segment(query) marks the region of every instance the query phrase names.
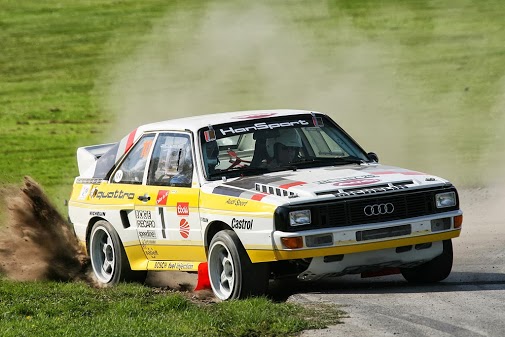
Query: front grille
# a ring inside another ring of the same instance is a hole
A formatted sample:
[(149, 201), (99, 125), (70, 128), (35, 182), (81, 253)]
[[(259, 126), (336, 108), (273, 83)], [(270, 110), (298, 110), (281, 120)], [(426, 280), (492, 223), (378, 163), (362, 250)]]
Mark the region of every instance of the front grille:
[[(357, 197), (329, 202), (298, 205), (295, 207), (280, 207), (281, 211), (277, 212), (276, 225), (279, 230), (290, 231), (298, 231), (302, 228), (292, 228), (288, 225), (288, 215), (290, 211), (310, 208), (312, 213), (312, 224), (302, 229), (310, 229), (340, 227), (375, 223), (405, 219), (445, 212), (459, 209), (459, 203), (452, 207), (437, 209), (435, 205), (435, 194), (445, 192), (456, 191), (453, 187), (413, 191), (406, 191), (363, 197)], [(364, 212), (366, 207), (369, 212)]]

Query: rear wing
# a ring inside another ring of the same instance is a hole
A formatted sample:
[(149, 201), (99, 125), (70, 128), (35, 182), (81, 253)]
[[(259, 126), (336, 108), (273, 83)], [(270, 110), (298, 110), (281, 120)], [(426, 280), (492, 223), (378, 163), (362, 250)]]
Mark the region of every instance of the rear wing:
[(77, 160), (79, 172), (80, 177), (87, 176), (92, 177), (94, 173), (96, 165), (97, 160), (104, 154), (116, 145), (118, 143), (110, 143), (106, 144), (102, 144), (83, 147), (79, 147), (77, 150)]

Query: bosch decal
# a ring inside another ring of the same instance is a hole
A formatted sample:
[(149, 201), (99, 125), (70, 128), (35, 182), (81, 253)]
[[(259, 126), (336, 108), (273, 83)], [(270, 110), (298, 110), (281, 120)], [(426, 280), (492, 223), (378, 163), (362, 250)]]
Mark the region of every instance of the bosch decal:
[(223, 136), (243, 133), (252, 131), (261, 130), (273, 129), (285, 127), (292, 127), (297, 125), (302, 126), (307, 126), (310, 124), (306, 121), (302, 120), (297, 120), (299, 121), (284, 122), (267, 124), (266, 122), (256, 123), (252, 126), (239, 128), (234, 128), (230, 126), (228, 129), (220, 129), (220, 131)]
[(187, 202), (178, 202), (177, 205), (176, 210), (177, 208), (177, 215), (180, 216), (189, 216), (189, 203)]
[(158, 193), (156, 200), (156, 204), (159, 205), (166, 205), (169, 193), (169, 191), (167, 190), (160, 190)]

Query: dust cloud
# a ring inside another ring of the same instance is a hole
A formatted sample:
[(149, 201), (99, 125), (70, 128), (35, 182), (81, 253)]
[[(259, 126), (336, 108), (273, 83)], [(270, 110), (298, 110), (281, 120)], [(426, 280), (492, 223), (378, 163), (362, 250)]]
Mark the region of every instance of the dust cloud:
[(89, 260), (83, 248), (79, 243), (68, 224), (51, 203), (39, 185), (29, 177), (25, 177), (22, 187), (18, 188), (12, 186), (1, 188), (0, 193), (3, 208), (2, 215), (3, 222), (0, 228), (0, 271), (10, 279), (22, 281), (37, 280), (75, 281), (79, 280), (92, 282), (88, 270)]
[[(94, 287), (101, 287), (92, 274), (89, 258), (84, 248), (79, 242), (70, 226), (51, 203), (39, 184), (30, 177), (25, 177), (21, 187), (9, 186), (0, 188), (2, 224), (0, 222), (0, 273), (12, 280), (19, 281), (33, 281), (48, 280), (69, 282), (74, 281), (84, 281)], [(196, 274), (180, 273), (175, 272), (165, 273), (149, 273), (146, 283), (150, 286), (191, 293), (197, 300), (211, 300), (213, 296), (211, 291), (203, 290), (192, 293), (197, 283)]]

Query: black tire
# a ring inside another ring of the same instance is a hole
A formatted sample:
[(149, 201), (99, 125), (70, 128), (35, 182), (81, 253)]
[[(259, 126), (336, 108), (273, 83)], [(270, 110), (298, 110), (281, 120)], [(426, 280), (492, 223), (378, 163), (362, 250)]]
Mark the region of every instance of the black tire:
[(448, 277), (452, 269), (453, 261), (453, 249), (451, 240), (445, 240), (443, 243), (443, 251), (441, 255), (428, 262), (413, 268), (407, 268), (400, 270), (403, 276), (409, 283), (433, 283), (441, 281)]
[(129, 264), (124, 248), (119, 236), (110, 223), (101, 219), (95, 223), (91, 231), (89, 246), (89, 252), (92, 268), (98, 282), (103, 285), (114, 285), (122, 281), (127, 282), (131, 281), (143, 283), (147, 275), (147, 271), (132, 271)]
[(217, 233), (213, 238), (210, 244), (208, 258), (209, 275), (211, 286), (215, 295), (221, 300), (227, 300), (245, 298), (251, 296), (260, 296), (265, 294), (268, 288), (269, 270), (267, 263), (252, 263), (234, 231), (230, 230), (224, 230)]

